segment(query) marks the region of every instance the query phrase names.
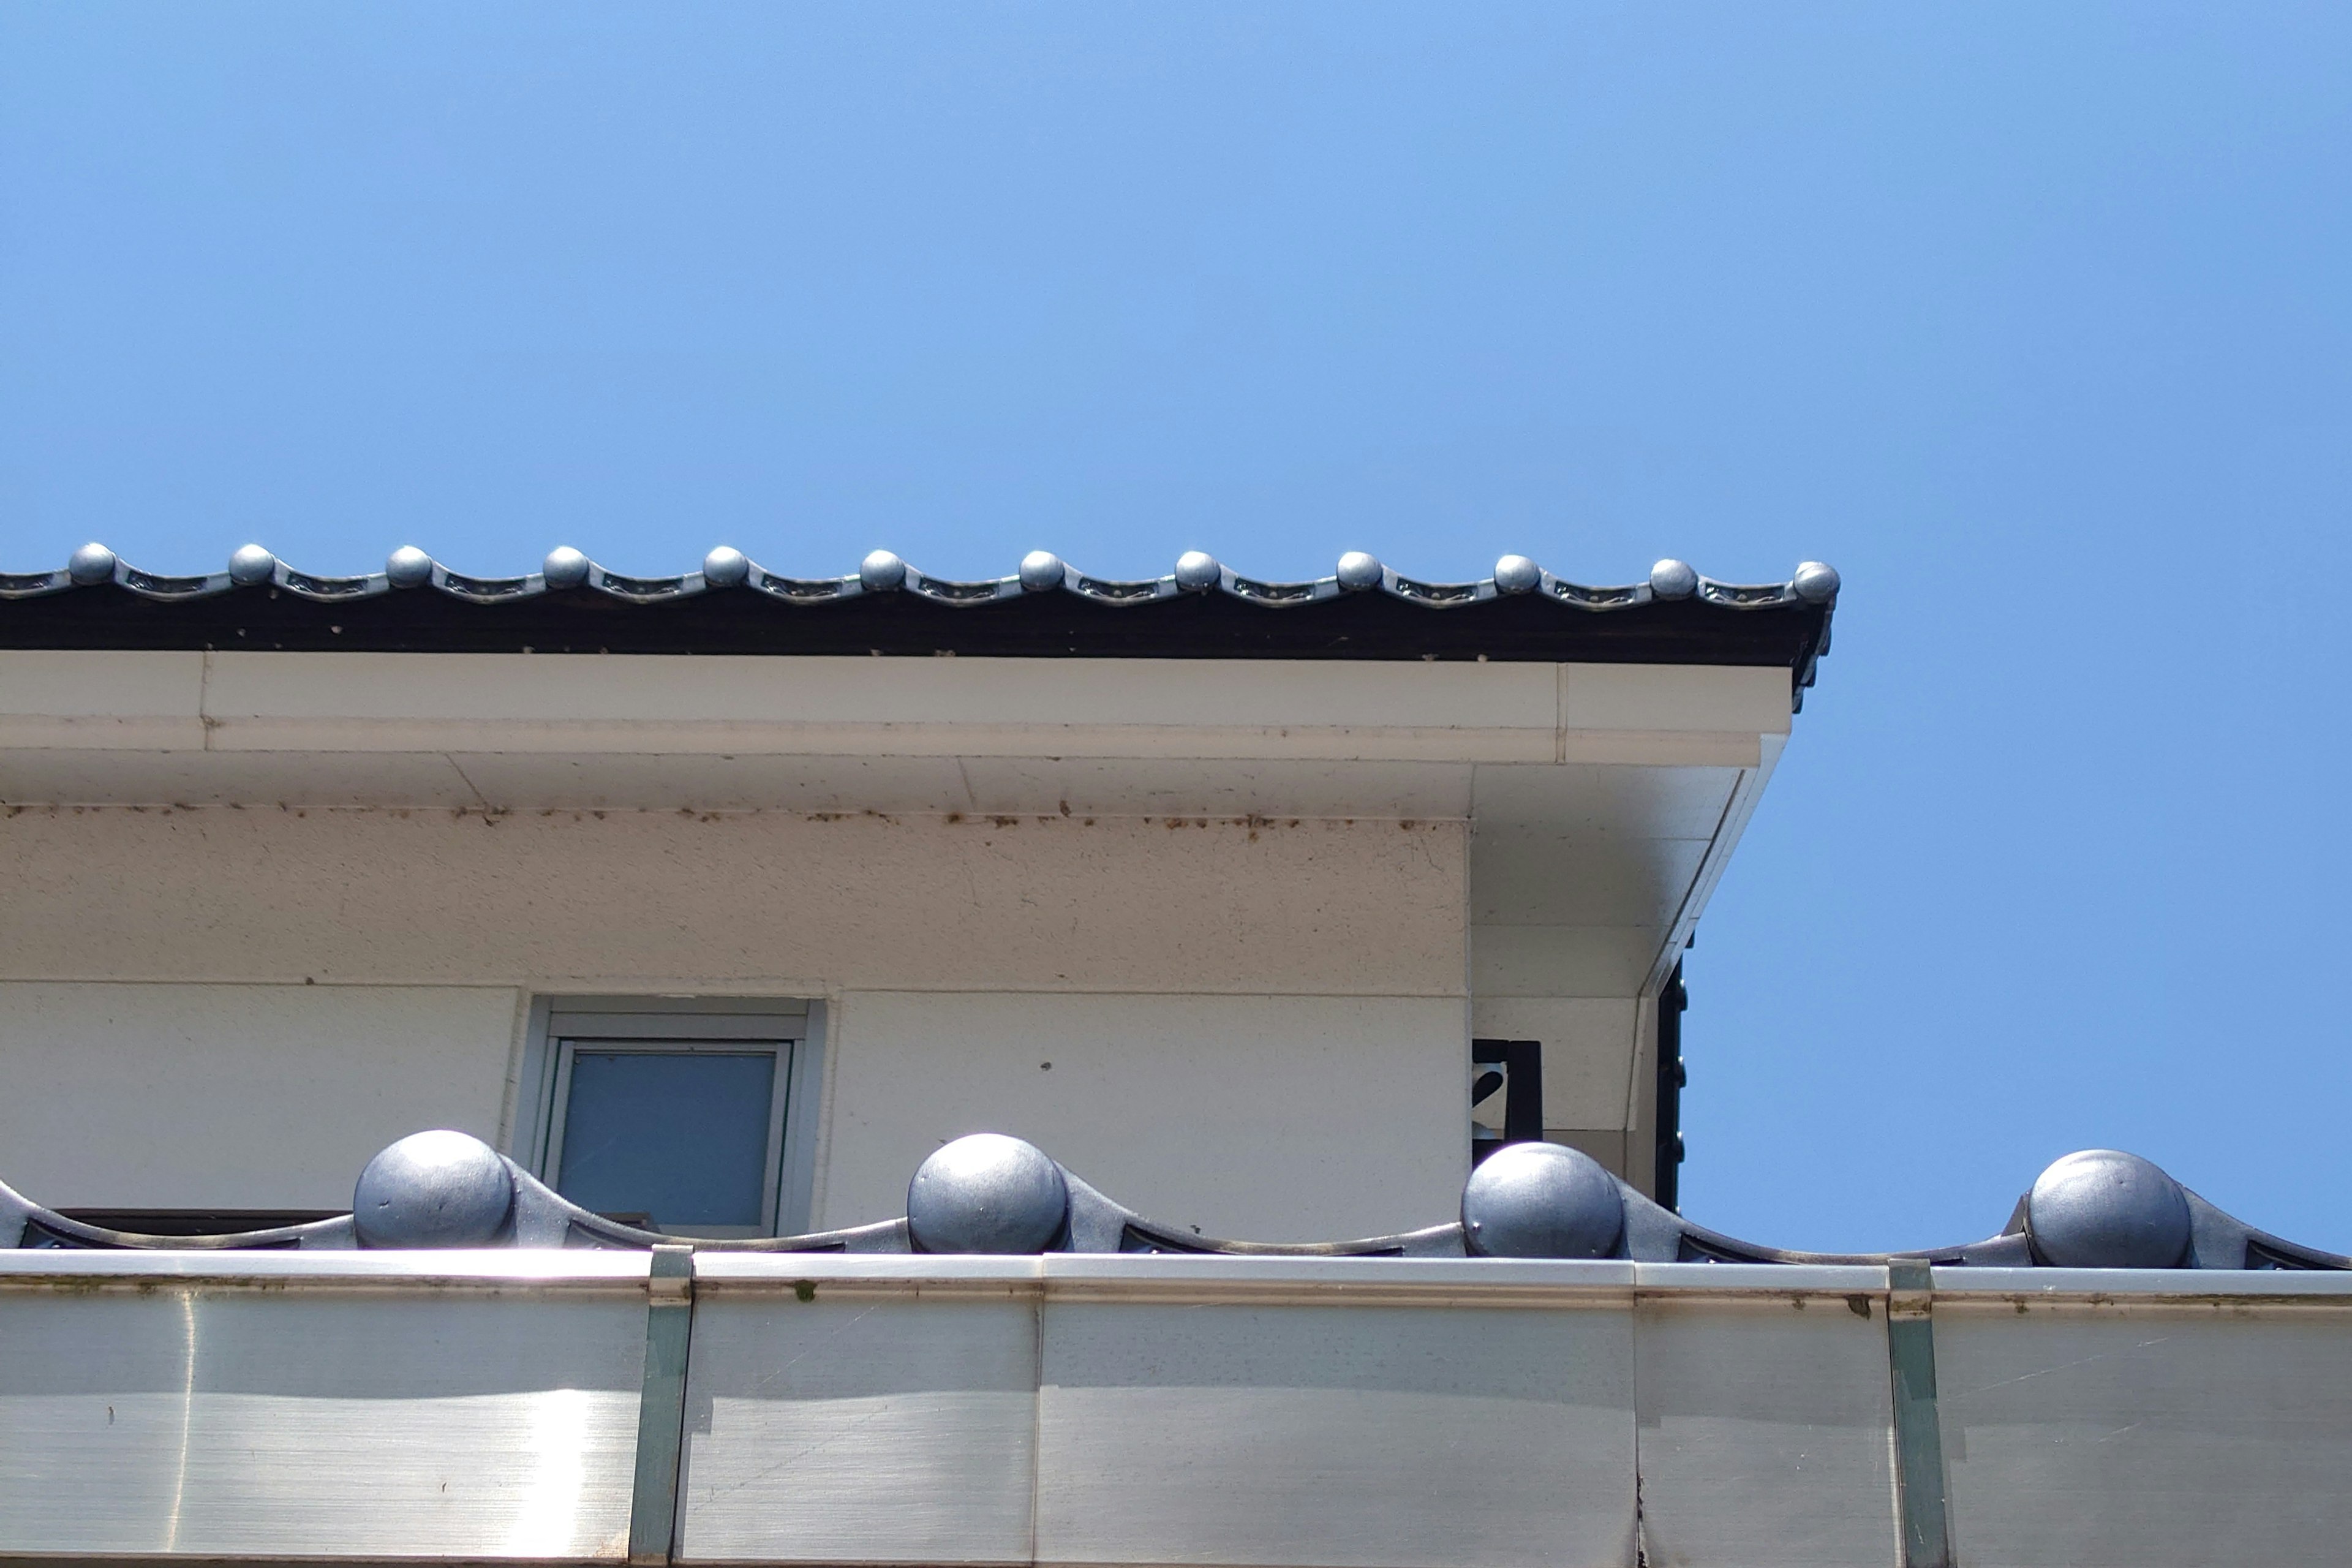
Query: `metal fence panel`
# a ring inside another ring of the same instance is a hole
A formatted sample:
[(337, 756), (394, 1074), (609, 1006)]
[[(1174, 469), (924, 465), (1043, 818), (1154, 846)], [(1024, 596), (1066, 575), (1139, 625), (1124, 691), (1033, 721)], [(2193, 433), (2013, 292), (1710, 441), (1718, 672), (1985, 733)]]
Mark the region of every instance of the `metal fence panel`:
[(1358, 1568), (1442, 1563), (1617, 1568), (1633, 1561), (1633, 1340), (1630, 1307), (1569, 1306), (1541, 1310), (1313, 1304), (1159, 1304), (1049, 1300), (1045, 1308), (1036, 1542), (1040, 1563), (1318, 1565)]
[(710, 1291), (698, 1302), (691, 1352), (678, 1536), (681, 1559), (844, 1563), (995, 1563), (1029, 1561), (1036, 1372), (1034, 1300), (844, 1291), (828, 1280), (803, 1302), (787, 1282), (761, 1293)]
[[(2352, 1546), (2352, 1298), (2265, 1303), (2250, 1296), (2193, 1298), (2182, 1287), (2221, 1281), (2170, 1278), (2170, 1300), (2116, 1291), (2063, 1300), (2033, 1294), (1956, 1296), (1943, 1288), (1955, 1271), (1941, 1271), (1935, 1315), (1941, 1418), (1952, 1505), (1954, 1551), (1962, 1568), (2209, 1568), (2216, 1563), (2340, 1563)], [(2260, 1286), (2239, 1275), (2230, 1280), (2240, 1291)]]
[(131, 1289), (82, 1281), (0, 1293), (0, 1507), (7, 1552), (209, 1556), (615, 1557), (625, 1553), (646, 1320), (643, 1286), (606, 1296), (417, 1289), (300, 1292), (163, 1280)]
[(1695, 1292), (1687, 1296), (1644, 1294), (1635, 1310), (1643, 1548), (1652, 1568), (1889, 1568), (1899, 1558), (1883, 1269), (1803, 1270), (1854, 1277), (1813, 1282), (1816, 1287), (1738, 1298)]

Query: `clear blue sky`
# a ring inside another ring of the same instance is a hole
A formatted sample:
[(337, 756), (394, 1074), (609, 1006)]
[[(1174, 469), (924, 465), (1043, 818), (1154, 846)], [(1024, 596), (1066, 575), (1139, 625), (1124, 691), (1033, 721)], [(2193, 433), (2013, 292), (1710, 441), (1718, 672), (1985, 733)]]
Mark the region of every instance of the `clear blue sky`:
[(1480, 575), (1507, 549), (1587, 581), (1633, 581), (1670, 553), (1721, 578), (1777, 580), (1807, 556), (1845, 574), (1834, 655), (1692, 955), (1685, 1209), (1704, 1223), (1781, 1246), (1924, 1246), (1990, 1233), (2043, 1163), (2087, 1144), (2134, 1148), (2258, 1226), (2352, 1250), (2352, 1076), (2343, 990), (2352, 492), (2352, 9), (2339, 5), (43, 5), (0, 10), (0, 568), (49, 568), (90, 537), (153, 569), (211, 570), (249, 538), (314, 571), (364, 571), (409, 541), (468, 571), (520, 573), (564, 542), (625, 571), (683, 571), (722, 540), (782, 570), (838, 572), (879, 543), (941, 574), (994, 574), (1041, 545), (1098, 573), (1148, 574), (1197, 546), (1260, 575), (1318, 575), (1348, 547), (1430, 577)]

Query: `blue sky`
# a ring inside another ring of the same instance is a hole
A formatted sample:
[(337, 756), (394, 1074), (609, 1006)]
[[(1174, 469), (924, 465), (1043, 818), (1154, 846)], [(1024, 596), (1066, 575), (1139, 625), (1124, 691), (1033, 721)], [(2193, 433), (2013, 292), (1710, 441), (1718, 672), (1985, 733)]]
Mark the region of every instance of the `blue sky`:
[(994, 574), (1041, 545), (1100, 574), (1151, 574), (1197, 546), (1258, 575), (1318, 575), (1352, 547), (1427, 577), (1481, 575), (1507, 549), (1584, 581), (1633, 581), (1669, 553), (1724, 579), (1776, 580), (1813, 556), (1845, 574), (1834, 654), (1692, 956), (1685, 1209), (1703, 1223), (1778, 1245), (1876, 1248), (1986, 1235), (2045, 1162), (2083, 1145), (2131, 1147), (2258, 1226), (2352, 1251), (2352, 1076), (2342, 990), (2352, 449), (2352, 12), (2339, 6), (1644, 5), (118, 5), (80, 2), (0, 9), (0, 570), (46, 569), (93, 537), (152, 570), (212, 570), (250, 539), (313, 571), (366, 571), (411, 541), (467, 571), (521, 572), (566, 542), (624, 571), (682, 571), (723, 541), (782, 571), (838, 572), (880, 543), (940, 574)]

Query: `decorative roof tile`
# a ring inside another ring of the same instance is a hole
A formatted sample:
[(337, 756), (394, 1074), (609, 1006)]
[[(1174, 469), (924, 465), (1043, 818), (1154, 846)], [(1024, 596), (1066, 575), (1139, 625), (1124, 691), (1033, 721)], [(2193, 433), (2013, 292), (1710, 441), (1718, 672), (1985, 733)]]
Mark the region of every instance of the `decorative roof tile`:
[(1188, 552), (1163, 576), (1136, 580), (1097, 579), (1074, 570), (1048, 551), (1032, 552), (1010, 575), (970, 581), (932, 577), (887, 550), (871, 552), (856, 572), (835, 577), (798, 578), (771, 573), (730, 546), (712, 549), (698, 570), (658, 578), (615, 574), (568, 545), (550, 552), (538, 573), (505, 577), (476, 577), (456, 573), (412, 545), (394, 550), (382, 573), (331, 577), (304, 573), (254, 543), (239, 548), (225, 572), (173, 577), (143, 572), (97, 542), (77, 550), (66, 568), (44, 573), (0, 574), (0, 600), (36, 597), (111, 583), (146, 599), (179, 603), (267, 584), (305, 599), (331, 604), (426, 586), (469, 602), (496, 602), (584, 588), (632, 604), (683, 597), (719, 588), (746, 586), (789, 605), (812, 605), (898, 590), (943, 606), (962, 607), (1058, 589), (1093, 602), (1121, 606), (1211, 590), (1267, 607), (1286, 607), (1374, 590), (1412, 604), (1444, 609), (1518, 594), (1535, 594), (1588, 610), (1615, 610), (1652, 602), (1689, 598), (1736, 609), (1832, 605), (1841, 587), (1837, 573), (1822, 563), (1802, 563), (1785, 584), (1741, 585), (1705, 578), (1679, 560), (1661, 561), (1644, 584), (1595, 588), (1569, 582), (1520, 555), (1502, 556), (1493, 575), (1474, 582), (1444, 584), (1410, 578), (1360, 551), (1343, 555), (1331, 576), (1286, 583), (1247, 578), (1202, 552)]
[(1263, 1243), (1209, 1238), (1150, 1219), (1111, 1199), (1023, 1140), (975, 1133), (936, 1150), (912, 1176), (906, 1216), (835, 1231), (770, 1238), (689, 1238), (633, 1226), (582, 1209), (475, 1138), (438, 1130), (411, 1135), (377, 1154), (357, 1178), (352, 1215), (212, 1237), (141, 1235), (100, 1227), (43, 1208), (0, 1184), (0, 1247), (197, 1250), (271, 1248), (588, 1247), (638, 1249), (685, 1241), (700, 1250), (803, 1253), (1154, 1253), (1233, 1256), (1590, 1258), (1782, 1265), (1883, 1264), (1907, 1258), (1942, 1267), (2349, 1270), (2352, 1260), (2263, 1233), (2216, 1208), (2145, 1159), (2111, 1150), (2082, 1151), (2053, 1163), (2021, 1198), (2002, 1231), (1979, 1242), (1888, 1253), (1830, 1254), (1770, 1247), (1710, 1231), (1656, 1204), (1580, 1152), (1547, 1142), (1505, 1145), (1472, 1171), (1455, 1220), (1384, 1236), (1326, 1243)]
[[(567, 546), (550, 552), (537, 573), (495, 578), (460, 574), (411, 545), (393, 552), (382, 572), (348, 577), (306, 574), (255, 544), (238, 549), (224, 572), (184, 577), (150, 574), (92, 542), (55, 572), (0, 574), (0, 647), (242, 647), (404, 651), (853, 653), (1081, 657), (1491, 659), (1758, 665), (1787, 667), (1800, 692), (1825, 651), (1841, 581), (1829, 565), (1803, 562), (1785, 583), (1739, 585), (1705, 577), (1679, 560), (1660, 561), (1643, 583), (1597, 586), (1570, 582), (1522, 555), (1503, 555), (1489, 577), (1452, 584), (1409, 577), (1360, 551), (1343, 555), (1330, 575), (1290, 583), (1247, 577), (1203, 552), (1188, 552), (1160, 576), (1129, 580), (1091, 577), (1047, 551), (1032, 552), (1007, 575), (967, 581), (929, 575), (887, 550), (870, 552), (855, 572), (814, 579), (774, 574), (730, 546), (710, 550), (698, 569), (670, 576), (625, 576)], [(661, 612), (642, 621), (612, 613), (633, 607)]]

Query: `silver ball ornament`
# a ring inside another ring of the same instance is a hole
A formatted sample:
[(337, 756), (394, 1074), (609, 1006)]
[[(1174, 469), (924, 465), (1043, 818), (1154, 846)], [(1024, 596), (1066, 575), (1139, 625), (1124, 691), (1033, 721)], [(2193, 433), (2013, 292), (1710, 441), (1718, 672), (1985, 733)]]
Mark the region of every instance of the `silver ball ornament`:
[(1540, 586), (1542, 574), (1538, 565), (1528, 556), (1517, 554), (1507, 554), (1498, 559), (1494, 568), (1493, 578), (1497, 591), (1506, 594), (1521, 594), (1533, 591)]
[(413, 545), (404, 545), (392, 552), (386, 562), (385, 574), (391, 586), (402, 589), (410, 589), (425, 585), (431, 581), (434, 561), (425, 551)]
[(507, 1163), (486, 1142), (459, 1131), (441, 1130), (411, 1134), (380, 1152), (362, 1171), (353, 1194), (353, 1220), (362, 1246), (379, 1248), (437, 1248), (488, 1246), (499, 1238), (514, 1200), (514, 1181)]
[(1654, 595), (1659, 599), (1676, 600), (1688, 598), (1697, 591), (1698, 574), (1690, 564), (1678, 559), (1667, 558), (1655, 563), (1650, 574), (1649, 582)]
[(589, 558), (577, 549), (568, 546), (560, 546), (549, 552), (543, 561), (542, 574), (547, 588), (558, 590), (576, 589), (588, 583), (591, 568)]
[(2053, 1163), (2038, 1177), (2027, 1197), (2026, 1226), (2036, 1254), (2050, 1266), (2088, 1268), (2163, 1268), (2179, 1266), (2189, 1248), (2192, 1221), (2186, 1196), (2178, 1184), (2156, 1164), (2135, 1154), (2111, 1150), (2089, 1150), (2070, 1154)]
[(1066, 574), (1065, 563), (1056, 555), (1050, 552), (1040, 550), (1032, 552), (1024, 556), (1018, 567), (1018, 580), (1024, 590), (1034, 593), (1045, 592), (1062, 585)]
[(257, 544), (247, 544), (237, 549), (231, 556), (228, 564), (228, 574), (233, 583), (246, 587), (268, 583), (273, 577), (278, 564), (277, 558), (267, 549)]
[(723, 545), (712, 549), (705, 556), (702, 566), (704, 583), (710, 587), (731, 587), (743, 585), (749, 582), (751, 563), (740, 551)]
[(1203, 552), (1191, 551), (1181, 554), (1174, 568), (1174, 577), (1179, 587), (1188, 591), (1199, 592), (1216, 587), (1223, 580), (1223, 567), (1216, 558)]
[(1013, 1255), (1042, 1253), (1063, 1234), (1070, 1204), (1066, 1179), (1057, 1163), (1028, 1142), (999, 1134), (982, 1133), (958, 1138), (931, 1153), (918, 1169), (908, 1191), (908, 1218), (914, 1245), (921, 1252)]
[(1589, 1153), (1544, 1141), (1509, 1144), (1491, 1153), (1474, 1169), (1463, 1194), (1461, 1212), (1466, 1250), (1474, 1256), (1531, 1258), (1594, 1258), (1611, 1256), (1616, 1249), (1624, 1226), (1623, 1200), (1614, 1178)]
[(1790, 587), (1801, 600), (1813, 604), (1827, 604), (1834, 600), (1841, 588), (1840, 575), (1832, 566), (1820, 562), (1801, 563), (1791, 579)]
[(111, 550), (93, 541), (74, 551), (68, 561), (67, 570), (70, 581), (79, 585), (90, 585), (112, 580), (118, 558)]

